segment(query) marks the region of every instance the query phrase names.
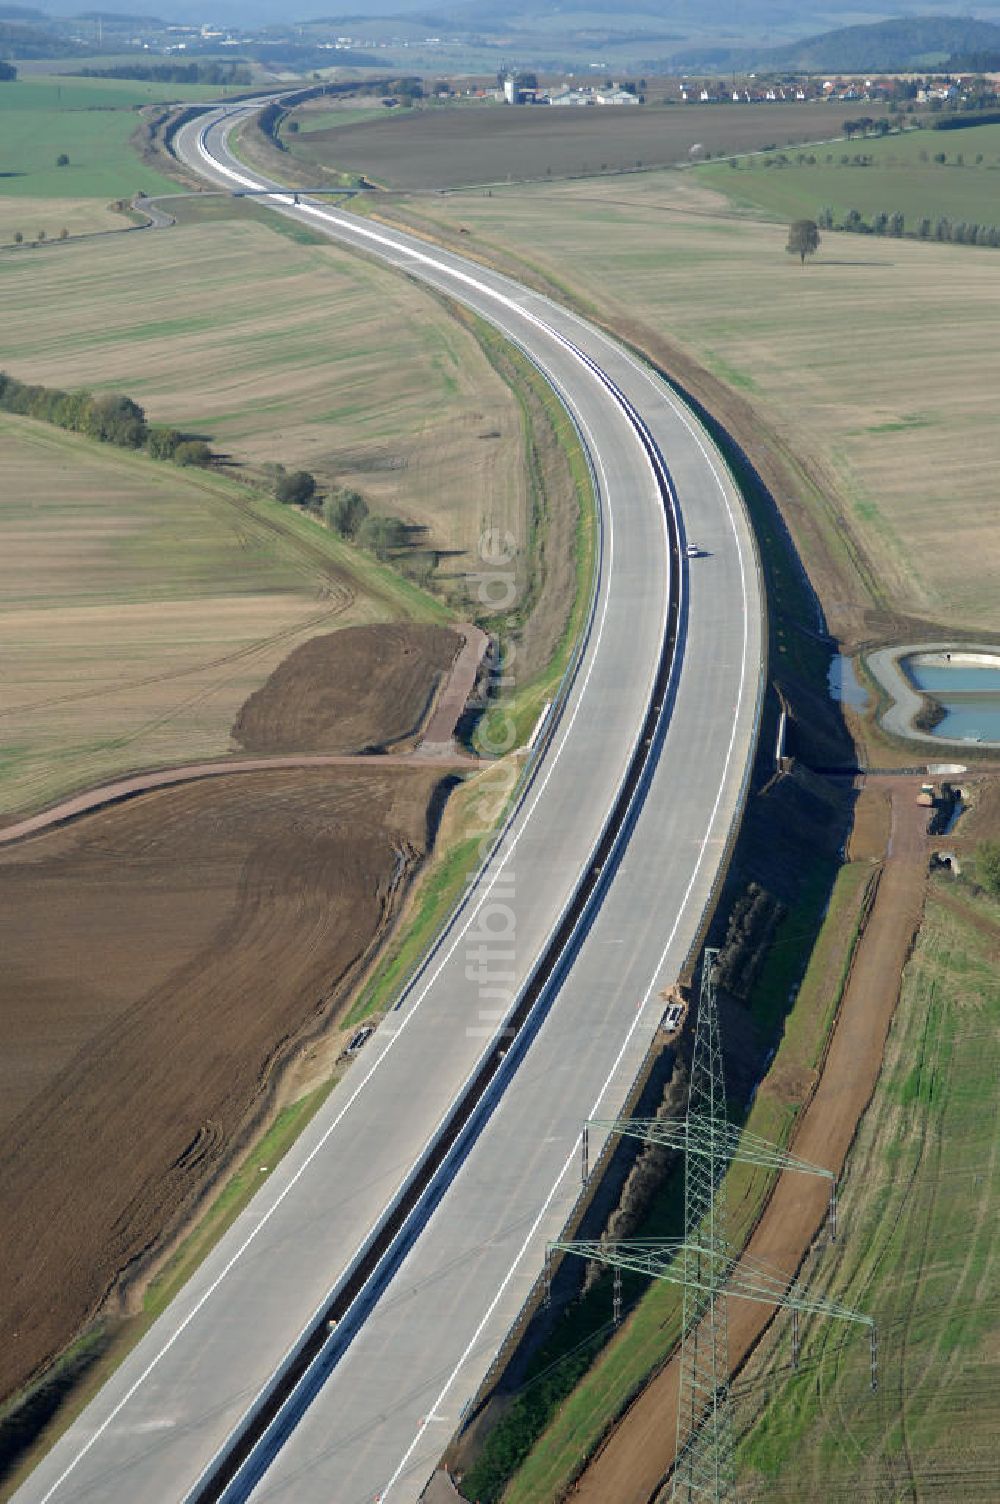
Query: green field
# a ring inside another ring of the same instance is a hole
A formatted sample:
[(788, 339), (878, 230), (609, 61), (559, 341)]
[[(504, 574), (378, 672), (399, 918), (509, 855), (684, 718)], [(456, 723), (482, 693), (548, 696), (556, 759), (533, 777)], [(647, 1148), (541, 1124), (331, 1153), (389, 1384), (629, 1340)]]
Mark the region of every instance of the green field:
[[(139, 187), (150, 193), (175, 191), (177, 185), (146, 167), (128, 141), (141, 122), (136, 106), (162, 100), (204, 96), (206, 90), (190, 85), (159, 85), (110, 80), (29, 78), (0, 86), (0, 194), (38, 199), (130, 198)], [(56, 167), (59, 154), (69, 155), (69, 166)]]
[(742, 1435), (740, 1472), (747, 1501), (857, 1500), (984, 1501), (1000, 1498), (1000, 1305), (996, 1207), (1000, 1189), (997, 1129), (997, 1076), (1000, 1069), (1000, 993), (996, 965), (1000, 936), (1000, 905), (963, 891), (956, 907), (952, 880), (932, 890), (921, 935), (906, 977), (875, 1100), (864, 1119), (842, 1183), (840, 1240), (807, 1263), (804, 1275), (819, 1293), (874, 1312), (879, 1326), (881, 1373), (878, 1393), (869, 1390), (867, 1345), (827, 1322), (805, 1320), (802, 1362), (797, 1374), (788, 1368), (787, 1332), (766, 1341), (740, 1378), (735, 1409)]
[(299, 127), (300, 133), (306, 135), (379, 118), (385, 118), (387, 113), (383, 106), (353, 108), (345, 106), (341, 108), (300, 108), (294, 113), (294, 118)]
[[(915, 130), (881, 139), (859, 139), (803, 153), (795, 149), (785, 151), (786, 165), (774, 155), (738, 158), (738, 165), (711, 162), (692, 169), (701, 183), (728, 196), (736, 205), (785, 221), (803, 217), (815, 218), (823, 206), (831, 207), (838, 222), (852, 207), (868, 218), (879, 211), (904, 213), (907, 231), (914, 231), (920, 219), (943, 217), (985, 224), (1000, 223), (1000, 124), (951, 131)], [(871, 156), (872, 165), (855, 165), (852, 159), (858, 155)], [(797, 158), (803, 154), (815, 157), (815, 164), (801, 164)], [(943, 165), (933, 159), (942, 152), (948, 159)]]

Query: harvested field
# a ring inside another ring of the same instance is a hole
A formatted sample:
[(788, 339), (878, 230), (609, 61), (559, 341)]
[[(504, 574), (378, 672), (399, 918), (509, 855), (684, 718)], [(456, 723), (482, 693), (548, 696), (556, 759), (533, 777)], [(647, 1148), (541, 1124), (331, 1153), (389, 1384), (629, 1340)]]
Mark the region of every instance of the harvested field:
[[(370, 573), (360, 589), (343, 546), (317, 526), (216, 476), (198, 475), (86, 440), (40, 423), (0, 414), (0, 483), (5, 498), (0, 519), (0, 627), (5, 643), (5, 695), (0, 711), (0, 817), (46, 804), (68, 789), (86, 787), (125, 769), (217, 756), (235, 749), (229, 729), (244, 700), (299, 642), (340, 622), (364, 622), (421, 610), (421, 596), (384, 571)], [(424, 615), (445, 614), (424, 597)]]
[(72, 1337), (108, 1296), (124, 1297), (147, 1257), (184, 1224), (269, 1103), (282, 1066), (302, 1043), (333, 1020), (351, 981), (391, 921), (409, 874), (428, 846), (428, 807), (441, 774), (432, 767), (258, 773), (163, 791), (32, 840), (0, 855), (0, 1005), (6, 1023), (0, 1094), (0, 1248), (6, 1273), (0, 1395), (10, 1395)]
[[(413, 203), (420, 220), (463, 242), (473, 253), (514, 266), (513, 245), (523, 267), (637, 342), (691, 385), (748, 449), (785, 510), (834, 634), (849, 642), (891, 630), (902, 615), (959, 627), (1000, 625), (996, 579), (1000, 550), (993, 518), (994, 477), (1000, 460), (1000, 430), (994, 421), (991, 394), (1000, 311), (995, 254), (988, 250), (857, 236), (829, 237), (816, 260), (804, 268), (785, 253), (784, 227), (736, 219), (728, 203), (679, 173), (650, 173), (616, 181), (515, 188)], [(925, 362), (928, 338), (935, 343), (934, 377)], [(699, 367), (709, 379), (697, 388)]]
[(321, 482), (358, 488), (372, 510), (398, 514), (427, 546), (447, 553), (448, 568), (460, 571), (473, 555), (486, 522), (524, 537), (527, 502), (522, 426), (515, 398), (484, 357), (475, 339), (438, 301), (403, 277), (328, 244), (299, 244), (250, 220), (236, 219), (82, 243), (69, 256), (58, 247), (0, 258), (5, 313), (4, 364), (18, 378), (66, 388), (125, 391), (143, 404), (152, 420), (202, 435), (243, 467), (275, 462), (316, 472)]
[[(126, 228), (130, 222), (125, 214), (114, 211), (102, 199), (74, 198), (57, 199), (21, 196), (15, 198), (0, 196), (0, 247), (11, 245), (16, 232), (20, 232), (26, 242), (35, 240), (43, 229), (48, 240), (57, 240), (63, 227), (73, 236)], [(18, 255), (28, 255), (30, 248), (18, 251)]]
[(359, 175), (396, 190), (429, 190), (620, 171), (687, 161), (693, 145), (715, 154), (756, 150), (766, 145), (829, 139), (840, 135), (842, 119), (855, 117), (856, 106), (807, 104), (770, 107), (763, 105), (512, 109), (493, 106), (417, 109), (370, 121), (329, 127), (282, 138), (297, 158)]
[(444, 626), (383, 625), (347, 629), (311, 640), (294, 651), (244, 705), (232, 729), (232, 736), (248, 753), (344, 753), (388, 746), (409, 737), (424, 719), (436, 689), (453, 664), (462, 644), (457, 634)]

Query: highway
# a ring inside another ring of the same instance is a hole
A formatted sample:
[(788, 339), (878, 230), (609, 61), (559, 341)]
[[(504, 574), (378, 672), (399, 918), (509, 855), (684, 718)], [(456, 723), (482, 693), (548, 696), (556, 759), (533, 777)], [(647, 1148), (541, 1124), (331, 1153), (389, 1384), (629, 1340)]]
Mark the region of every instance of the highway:
[[(704, 433), (668, 390), (607, 336), (549, 300), (460, 257), (329, 208), (285, 202), (281, 209), (465, 302), (522, 345), (557, 389), (576, 419), (594, 466), (601, 511), (601, 567), (587, 637), (559, 719), (492, 857), (427, 965), (286, 1159), (166, 1312), (18, 1493), (25, 1504), (57, 1500), (161, 1503), (193, 1497), (255, 1402), (356, 1261), (505, 1023), (504, 1006), (482, 979), (479, 959), (501, 932), (512, 1007), (589, 870), (636, 750), (659, 671), (671, 600), (679, 609), (678, 661), (628, 827), (582, 928), (568, 944), (570, 968), (540, 999), (539, 1019), (488, 1089), (489, 1114), (460, 1165), (444, 1163), (432, 1202), (418, 1208), (419, 1235), (387, 1285), (384, 1277), (332, 1335), (324, 1356), (332, 1372), (283, 1448), (268, 1438), (233, 1494), (243, 1498), (266, 1462), (254, 1498), (337, 1502), (416, 1499), (462, 1408), (474, 1392), (539, 1269), (546, 1237), (556, 1236), (575, 1197), (579, 1126), (590, 1112), (613, 1115), (641, 1063), (663, 1010), (657, 990), (675, 980), (698, 931), (743, 795), (756, 734), (763, 670), (762, 605), (751, 536), (735, 489)], [(259, 178), (231, 159), (224, 138), (230, 115), (179, 132), (177, 151), (214, 183), (259, 186)], [(705, 556), (671, 569), (663, 494), (647, 436), (667, 462), (684, 529), (703, 546)]]

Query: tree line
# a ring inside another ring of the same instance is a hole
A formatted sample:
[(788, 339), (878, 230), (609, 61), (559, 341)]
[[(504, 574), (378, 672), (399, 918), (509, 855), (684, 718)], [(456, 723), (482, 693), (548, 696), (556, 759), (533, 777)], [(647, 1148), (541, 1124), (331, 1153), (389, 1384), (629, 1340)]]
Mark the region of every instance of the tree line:
[[(279, 463), (264, 467), (275, 497), (282, 504), (296, 506), (319, 518), (342, 539), (371, 553), (383, 563), (411, 544), (412, 531), (402, 519), (390, 515), (372, 514), (362, 494), (353, 488), (335, 487), (323, 496), (316, 478), (311, 472), (303, 470), (288, 471)], [(438, 562), (435, 555), (424, 554), (403, 560), (402, 571), (426, 587)]]
[(140, 64), (128, 63), (99, 68), (85, 67), (75, 71), (72, 76), (171, 83), (194, 83), (218, 86), (231, 85), (251, 85), (253, 75), (248, 65), (230, 62), (194, 61), (189, 63)]
[(209, 466), (213, 457), (211, 449), (204, 441), (192, 438), (173, 428), (149, 426), (143, 408), (131, 398), (118, 394), (96, 394), (84, 389), (69, 391), (24, 382), (0, 371), (0, 410), (37, 419), (122, 448), (145, 449), (154, 459), (171, 460), (183, 466)]
[(900, 212), (879, 211), (868, 221), (857, 208), (850, 208), (838, 222), (831, 207), (826, 206), (818, 211), (816, 223), (820, 229), (900, 238), (905, 235), (916, 239), (1000, 248), (1000, 226), (964, 220), (953, 221), (945, 216), (919, 218), (912, 230), (907, 232), (904, 215)]
[[(170, 460), (181, 466), (209, 467), (215, 457), (209, 445), (172, 427), (149, 425), (143, 407), (123, 394), (95, 394), (85, 389), (69, 391), (24, 382), (0, 370), (0, 410), (32, 418), (123, 448), (144, 451), (156, 460)], [(337, 535), (385, 561), (411, 544), (413, 530), (400, 518), (389, 515), (372, 515), (362, 495), (354, 489), (336, 487), (323, 496), (315, 476), (306, 470), (287, 471), (281, 463), (264, 466), (265, 475), (275, 498), (282, 504), (296, 506), (319, 517)], [(426, 553), (404, 560), (403, 573), (426, 587), (437, 565), (436, 553)]]

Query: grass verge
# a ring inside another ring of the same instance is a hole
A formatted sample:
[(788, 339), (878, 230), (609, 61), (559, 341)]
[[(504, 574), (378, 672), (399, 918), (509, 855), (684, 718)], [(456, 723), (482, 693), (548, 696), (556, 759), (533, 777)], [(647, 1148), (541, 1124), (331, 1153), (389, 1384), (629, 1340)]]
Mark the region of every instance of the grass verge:
[[(502, 372), (521, 404), (531, 485), (533, 530), (536, 535), (548, 525), (546, 500), (534, 454), (531, 412), (519, 387), (528, 383), (568, 464), (575, 492), (573, 552), (574, 590), (571, 605), (551, 659), (542, 671), (486, 707), (472, 737), (477, 750), (505, 743), (524, 747), (546, 703), (554, 701), (584, 627), (593, 587), (598, 527), (590, 467), (573, 423), (559, 399), (528, 360), (509, 347), (491, 327), (475, 319), (475, 332), (488, 357), (499, 368), (500, 347), (517, 380)], [(399, 993), (455, 907), (482, 858), (484, 842), (503, 819), (520, 772), (520, 759), (503, 758), (478, 774), (453, 795), (434, 853), (418, 881), (405, 917), (347, 1018), (350, 1026), (384, 1007)], [(483, 618), (482, 625), (502, 639), (527, 619), (543, 585), (530, 577), (525, 599), (519, 603), (515, 620)]]
[[(476, 320), (475, 333), (490, 362), (510, 385), (520, 405), (525, 435), (526, 460), (531, 485), (530, 534), (524, 550), (529, 559), (545, 546), (552, 522), (539, 459), (535, 426), (541, 416), (566, 462), (574, 492), (572, 552), (573, 574), (571, 603), (549, 661), (525, 682), (516, 685), (500, 707), (487, 709), (477, 732), (478, 745), (496, 745), (489, 732), (494, 715), (502, 714), (514, 727), (515, 745), (525, 745), (545, 704), (554, 699), (582, 633), (590, 607), (596, 567), (598, 528), (595, 493), (589, 463), (574, 423), (558, 397), (531, 362), (486, 323)], [(530, 630), (532, 617), (545, 591), (545, 581), (533, 570), (515, 613), (499, 620), (485, 615), (480, 624), (503, 640)], [(526, 392), (534, 399), (535, 412), (527, 400)]]

